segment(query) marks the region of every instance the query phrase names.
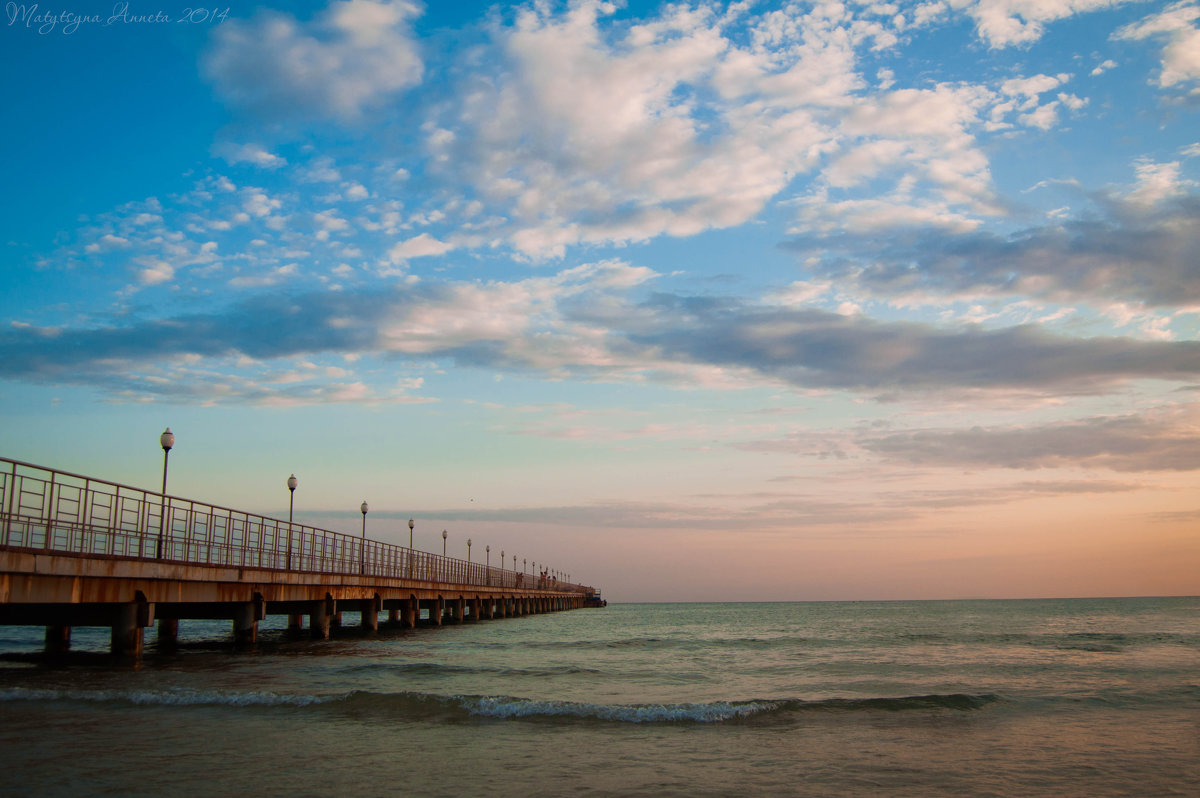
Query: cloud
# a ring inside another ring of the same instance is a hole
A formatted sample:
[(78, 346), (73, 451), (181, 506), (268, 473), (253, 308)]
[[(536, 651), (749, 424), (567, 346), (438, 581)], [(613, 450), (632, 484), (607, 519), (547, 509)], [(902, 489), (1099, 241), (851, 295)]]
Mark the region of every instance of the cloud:
[[(821, 116), (850, 104), (849, 93), (860, 84), (854, 73), (853, 47), (867, 39), (848, 10), (787, 8), (751, 19), (758, 45), (738, 45), (722, 33), (727, 20), (711, 7), (673, 7), (662, 16), (631, 27), (600, 25), (612, 6), (583, 1), (557, 17), (542, 8), (521, 11), (513, 28), (495, 32), (500, 67), (474, 77), (462, 96), (428, 131), (426, 144), (440, 172), (459, 181), (505, 217), (505, 237), (522, 252), (537, 256), (559, 255), (572, 244), (641, 241), (659, 235), (685, 236), (748, 221), (791, 180), (790, 175), (811, 170), (835, 137)], [(786, 29), (786, 40), (778, 40), (776, 28)]]
[(1162, 52), (1161, 69), (1158, 82), (1161, 87), (1168, 88), (1200, 79), (1200, 29), (1195, 25), (1200, 16), (1200, 6), (1190, 0), (1185, 0), (1169, 6), (1163, 11), (1146, 17), (1138, 22), (1127, 25), (1115, 32), (1112, 38), (1119, 40), (1143, 40), (1151, 38), (1165, 39), (1166, 43)]
[(1124, 0), (1040, 0), (1033, 2), (1026, 0), (949, 0), (950, 6), (963, 11), (975, 20), (977, 34), (993, 48), (1000, 48), (1031, 43), (1042, 37), (1047, 24), (1077, 14), (1110, 7), (1121, 4)]
[(175, 271), (172, 265), (162, 260), (153, 258), (139, 258), (134, 261), (141, 267), (137, 270), (138, 281), (144, 285), (155, 285), (169, 281), (174, 277)]
[(1200, 374), (1200, 343), (1143, 342), (1120, 338), (1068, 339), (1051, 335), (1035, 327), (940, 329), (925, 324), (875, 321), (859, 316), (845, 316), (824, 311), (750, 306), (731, 301), (660, 295), (652, 303), (639, 307), (630, 319), (624, 338), (655, 351), (665, 359), (744, 369), (803, 388), (825, 388), (870, 392), (960, 390), (1027, 390), (1063, 393), (1101, 392), (1133, 378), (1194, 379)]
[(348, 0), (334, 2), (314, 21), (302, 23), (291, 16), (275, 12), (263, 12), (251, 22), (227, 21), (214, 32), (213, 45), (204, 58), (204, 72), (227, 102), (271, 119), (324, 118), (357, 121), (367, 109), (421, 81), (424, 67), (408, 24), (421, 13), (421, 6), (406, 0)]
[(124, 373), (182, 358), (220, 359), (242, 355), (256, 361), (323, 354), (397, 356), (412, 360), (452, 360), (459, 366), (561, 379), (620, 381), (658, 380), (671, 385), (738, 387), (785, 384), (800, 389), (836, 389), (876, 395), (899, 392), (1006, 391), (1078, 394), (1105, 392), (1134, 379), (1200, 380), (1200, 342), (1135, 341), (1127, 338), (1069, 339), (1027, 325), (1000, 329), (942, 328), (920, 323), (884, 322), (818, 310), (757, 303), (729, 297), (698, 297), (659, 293), (636, 299), (653, 272), (611, 260), (514, 282), (414, 283), (383, 291), (309, 293), (292, 297), (263, 294), (214, 312), (94, 328), (64, 328), (50, 339), (27, 327), (0, 331), (0, 376), (50, 383), (119, 384)]
[(391, 247), (388, 254), (393, 264), (410, 259), (420, 257), (441, 255), (454, 249), (454, 245), (446, 242), (440, 241), (426, 233), (422, 233), (415, 237), (398, 243)]
[(283, 157), (273, 154), (260, 145), (252, 143), (241, 144), (223, 143), (214, 146), (214, 152), (229, 164), (248, 163), (267, 169), (275, 169), (286, 165), (287, 161)]
[[(922, 219), (958, 229), (978, 226), (977, 216), (1003, 213), (977, 133), (1023, 127), (1046, 131), (1057, 124), (1062, 107), (1078, 110), (1086, 101), (1067, 94), (1041, 102), (1070, 78), (1065, 74), (1008, 78), (992, 86), (952, 83), (874, 91), (862, 80), (859, 51), (891, 49), (924, 15), (884, 5), (790, 5), (750, 16), (742, 6), (672, 6), (660, 16), (631, 25), (607, 24), (613, 5), (581, 1), (559, 14), (542, 5), (522, 10), (511, 28), (496, 28), (487, 71), (475, 71), (426, 128), (425, 144), (436, 172), (494, 210), (499, 221), (493, 237), (480, 236), (477, 244), (492, 245), (502, 239), (530, 257), (561, 256), (571, 245), (638, 242), (660, 235), (685, 236), (746, 223), (791, 184), (808, 176), (813, 189), (802, 201), (801, 228), (864, 227), (881, 217)], [(968, 3), (967, 10), (990, 18), (1020, 20), (1024, 38), (1041, 32), (1041, 23), (1105, 5), (1078, 0), (1070, 3)], [(895, 189), (870, 197), (832, 194), (872, 189), (883, 179)]]
[(847, 288), (852, 285), (869, 295), (901, 302), (905, 296), (936, 294), (947, 296), (1020, 296), (1062, 301), (1132, 302), (1151, 307), (1192, 307), (1200, 305), (1200, 266), (1194, 254), (1200, 246), (1200, 197), (1186, 193), (1188, 185), (1178, 179), (1177, 165), (1140, 164), (1139, 181), (1124, 198), (1108, 194), (1095, 195), (1099, 212), (1094, 216), (1021, 230), (1010, 235), (943, 224), (901, 226), (900, 222), (921, 222), (915, 218), (894, 220), (883, 214), (875, 218), (878, 229), (857, 228), (854, 235), (840, 233), (799, 235), (785, 246), (800, 252), (822, 256), (823, 262), (813, 268)]
[(1200, 406), (1190, 405), (1146, 414), (1091, 418), (1074, 421), (1022, 427), (992, 428), (975, 427), (967, 430), (928, 429), (864, 438), (857, 443), (866, 450), (889, 459), (925, 465), (1030, 469), (1072, 467), (1104, 469), (1122, 472), (1151, 471), (1187, 471), (1200, 469)]
[(89, 253), (96, 253), (129, 248), (131, 245), (129, 239), (109, 234), (104, 234), (99, 239), (85, 247), (85, 251)]

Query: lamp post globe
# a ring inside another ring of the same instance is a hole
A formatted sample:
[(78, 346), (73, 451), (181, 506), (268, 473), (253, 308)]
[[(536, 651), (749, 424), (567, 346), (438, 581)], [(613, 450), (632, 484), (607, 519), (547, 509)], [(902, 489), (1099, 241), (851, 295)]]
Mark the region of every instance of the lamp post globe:
[(163, 482), (162, 492), (165, 496), (166, 488), (169, 452), (174, 447), (175, 437), (168, 426), (160, 436), (160, 445), (164, 453)]
[(294, 492), (299, 483), (293, 472), (286, 481), (286, 485), (289, 490), (289, 522), (287, 550), (287, 568), (290, 572), (292, 557), (292, 531), (291, 527), (293, 519), (294, 497)]
[(298, 485), (298, 480), (293, 472), (287, 480), (286, 483), (290, 493), (289, 506), (289, 524), (292, 523), (293, 515), (294, 492)]

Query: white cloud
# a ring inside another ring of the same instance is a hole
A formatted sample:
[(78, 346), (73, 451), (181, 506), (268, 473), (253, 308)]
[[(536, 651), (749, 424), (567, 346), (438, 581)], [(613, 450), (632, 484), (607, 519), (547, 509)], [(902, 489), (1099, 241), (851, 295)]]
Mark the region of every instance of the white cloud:
[(1022, 124), (1031, 127), (1035, 127), (1042, 130), (1048, 130), (1056, 125), (1058, 118), (1058, 102), (1054, 101), (1041, 106), (1035, 110), (1027, 114), (1023, 114), (1019, 118)]
[(1143, 206), (1153, 206), (1170, 197), (1182, 196), (1193, 183), (1182, 179), (1179, 162), (1157, 163), (1149, 161), (1140, 161), (1135, 166), (1137, 181), (1136, 185), (1127, 195), (1127, 199)]
[(1195, 25), (1200, 16), (1200, 6), (1189, 0), (1171, 5), (1163, 11), (1146, 17), (1139, 22), (1126, 25), (1112, 35), (1115, 40), (1142, 40), (1150, 38), (1165, 38), (1167, 42), (1162, 52), (1162, 67), (1158, 81), (1160, 86), (1167, 88), (1180, 84), (1200, 80), (1200, 30)]
[(328, 117), (357, 121), (365, 110), (388, 96), (420, 83), (424, 67), (409, 31), (409, 22), (421, 13), (418, 4), (404, 0), (346, 0), (333, 3), (315, 20), (303, 24), (291, 16), (273, 12), (262, 13), (252, 22), (228, 21), (214, 31), (214, 43), (204, 60), (205, 73), (228, 102), (271, 118)]
[(155, 285), (169, 281), (174, 277), (175, 271), (172, 265), (160, 259), (152, 258), (140, 258), (135, 261), (142, 266), (137, 273), (138, 281), (144, 285)]
[(86, 246), (85, 249), (88, 253), (94, 253), (105, 252), (120, 249), (126, 249), (131, 246), (130, 241), (126, 238), (109, 234), (105, 234), (96, 241)]
[(298, 270), (295, 263), (274, 268), (265, 273), (256, 275), (242, 275), (229, 280), (229, 286), (236, 288), (255, 288), (273, 286), (296, 274)]
[(765, 297), (766, 301), (787, 306), (795, 306), (808, 304), (827, 295), (831, 290), (833, 285), (829, 282), (807, 281), (795, 281), (783, 289)]
[(441, 255), (454, 249), (455, 245), (436, 239), (425, 232), (415, 237), (395, 244), (389, 251), (389, 257), (394, 264), (406, 260), (419, 257)]
[(223, 143), (214, 146), (214, 152), (229, 164), (248, 163), (267, 169), (276, 169), (287, 164), (286, 159), (271, 153), (259, 144), (249, 143), (237, 145), (230, 143)]
[(1042, 37), (1047, 24), (1076, 14), (1088, 12), (1121, 4), (1125, 0), (948, 0), (950, 7), (963, 11), (975, 20), (977, 33), (992, 49), (1032, 43)]
[(268, 196), (263, 190), (255, 188), (248, 188), (243, 193), (244, 198), (242, 206), (245, 212), (255, 217), (261, 218), (269, 216), (272, 212), (282, 207), (282, 201)]
[[(560, 16), (526, 9), (513, 29), (499, 36), (506, 67), (476, 81), (460, 107), (427, 130), (426, 144), (435, 163), (474, 187), (480, 199), (501, 209), (508, 223), (506, 239), (533, 256), (560, 254), (571, 243), (640, 241), (661, 234), (682, 236), (741, 223), (752, 217), (798, 173), (811, 169), (832, 141), (832, 131), (817, 118), (820, 113), (850, 104), (846, 93), (860, 84), (853, 72), (853, 42), (869, 34), (844, 35), (854, 26), (848, 11), (833, 22), (820, 10), (791, 8), (750, 20), (763, 44), (737, 45), (721, 33), (722, 21), (710, 10), (673, 7), (663, 16), (632, 27), (601, 30), (599, 19), (613, 9), (584, 1)], [(775, 26), (791, 26), (806, 43), (772, 41)]]

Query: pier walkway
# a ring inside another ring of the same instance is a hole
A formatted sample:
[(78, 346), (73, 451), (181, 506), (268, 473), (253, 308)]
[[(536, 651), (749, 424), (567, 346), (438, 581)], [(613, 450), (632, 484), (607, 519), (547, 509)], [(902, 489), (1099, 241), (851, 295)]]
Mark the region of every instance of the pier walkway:
[(329, 638), (331, 625), (340, 625), (343, 610), (359, 614), (364, 630), (377, 630), (382, 612), (390, 623), (409, 627), (478, 621), (596, 605), (599, 592), (594, 588), (399, 546), (0, 458), (0, 624), (45, 626), (47, 653), (67, 651), (72, 627), (103, 626), (112, 628), (111, 649), (116, 656), (141, 658), (144, 628), (156, 626), (160, 644), (175, 640), (180, 619), (230, 619), (236, 643), (253, 643), (259, 622), (269, 614), (288, 615), (291, 629), (308, 627), (313, 638)]

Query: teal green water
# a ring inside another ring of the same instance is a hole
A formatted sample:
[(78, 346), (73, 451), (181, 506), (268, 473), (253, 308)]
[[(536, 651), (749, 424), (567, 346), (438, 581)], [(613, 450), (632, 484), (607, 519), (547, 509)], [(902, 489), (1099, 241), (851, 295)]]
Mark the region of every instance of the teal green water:
[(1200, 779), (1200, 598), (1031, 601), (627, 605), (365, 637), (349, 627), (333, 642), (292, 641), (282, 629), (264, 629), (255, 651), (229, 650), (225, 624), (182, 623), (180, 650), (160, 653), (151, 642), (141, 669), (119, 668), (85, 649), (103, 650), (105, 633), (75, 633), (73, 658), (51, 666), (12, 653), (37, 649), (41, 630), (0, 629), (0, 745), (6, 772), (0, 792), (16, 795), (227, 795), (472, 795), (477, 794), (700, 795), (1195, 795)]

